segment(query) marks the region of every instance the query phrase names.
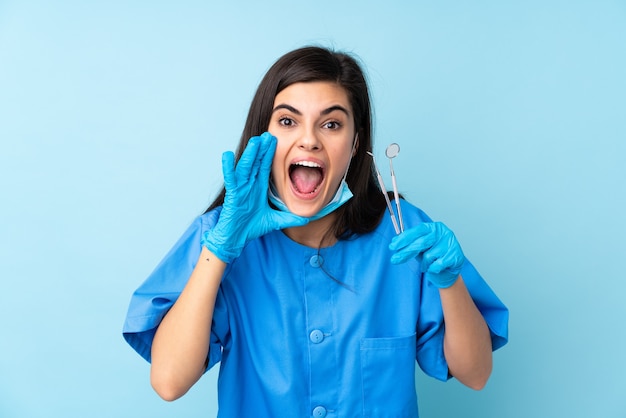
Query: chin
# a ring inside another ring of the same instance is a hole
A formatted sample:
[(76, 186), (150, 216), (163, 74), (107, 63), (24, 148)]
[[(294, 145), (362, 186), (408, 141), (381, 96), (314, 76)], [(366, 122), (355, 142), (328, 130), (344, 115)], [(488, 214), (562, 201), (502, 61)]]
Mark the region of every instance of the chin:
[(320, 211), (321, 211), (324, 205), (320, 205), (316, 203), (303, 201), (295, 199), (288, 203), (286, 202), (287, 206), (292, 213), (299, 216), (306, 217), (311, 217), (315, 215)]
[(299, 216), (308, 218), (313, 216), (317, 214), (321, 209), (321, 208), (312, 209), (308, 208), (294, 208), (293, 211), (290, 207), (290, 211), (294, 214)]

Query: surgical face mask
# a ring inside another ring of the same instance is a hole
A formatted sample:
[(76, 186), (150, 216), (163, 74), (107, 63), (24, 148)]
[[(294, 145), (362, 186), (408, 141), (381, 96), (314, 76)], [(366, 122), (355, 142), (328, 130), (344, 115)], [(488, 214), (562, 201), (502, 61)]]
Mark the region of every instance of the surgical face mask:
[[(321, 218), (336, 210), (353, 197), (353, 194), (349, 188), (346, 181), (347, 175), (350, 165), (350, 161), (338, 188), (333, 198), (330, 202), (326, 205), (316, 214), (308, 218), (311, 222)], [(286, 205), (278, 195), (272, 181), (270, 179), (269, 196), (269, 200), (281, 211), (291, 213)], [(356, 146), (358, 135), (357, 135), (354, 140), (351, 154), (353, 154)]]
[[(346, 182), (344, 176), (332, 200), (326, 205), (316, 214), (308, 218), (311, 221), (319, 219), (336, 210), (349, 200), (353, 195)], [(272, 182), (270, 182), (269, 193), (269, 200), (281, 211), (291, 213), (286, 205), (278, 195)]]

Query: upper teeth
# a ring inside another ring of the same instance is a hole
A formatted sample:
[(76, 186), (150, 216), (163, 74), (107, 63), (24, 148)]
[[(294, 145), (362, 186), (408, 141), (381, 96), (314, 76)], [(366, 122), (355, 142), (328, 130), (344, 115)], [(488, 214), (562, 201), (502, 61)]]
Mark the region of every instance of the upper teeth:
[(293, 164), (296, 165), (305, 166), (307, 167), (318, 168), (322, 167), (320, 165), (314, 162), (308, 161), (300, 161)]

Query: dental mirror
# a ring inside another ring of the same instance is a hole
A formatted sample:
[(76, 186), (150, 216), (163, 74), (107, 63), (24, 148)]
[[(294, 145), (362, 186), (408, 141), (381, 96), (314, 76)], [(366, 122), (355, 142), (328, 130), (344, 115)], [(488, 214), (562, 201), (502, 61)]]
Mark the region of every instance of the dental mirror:
[(391, 143), (386, 149), (386, 156), (390, 159), (394, 158), (398, 155), (400, 150), (400, 146), (396, 143)]
[(386, 155), (389, 160), (391, 177), (394, 195), (395, 204), (398, 214), (398, 218), (400, 230), (402, 233), (404, 230), (404, 226), (399, 194), (398, 191), (395, 173), (393, 167), (392, 159), (396, 157), (399, 153), (400, 148), (397, 143), (391, 143), (386, 149)]

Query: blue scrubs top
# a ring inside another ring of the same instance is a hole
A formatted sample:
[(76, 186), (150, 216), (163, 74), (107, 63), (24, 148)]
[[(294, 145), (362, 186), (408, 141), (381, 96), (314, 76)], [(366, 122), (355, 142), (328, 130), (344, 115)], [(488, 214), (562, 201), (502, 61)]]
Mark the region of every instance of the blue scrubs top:
[[(218, 385), (219, 417), (418, 417), (414, 374), (416, 361), (426, 374), (444, 381), (450, 377), (443, 351), (444, 324), (438, 289), (424, 280), (417, 259), (401, 265), (391, 265), (388, 244), (396, 233), (386, 215), (374, 231), (319, 250), (301, 245), (291, 240), (281, 231), (275, 231), (248, 243), (240, 256), (227, 266), (216, 301), (208, 360), (209, 368), (221, 361)], [(123, 331), (126, 341), (148, 362), (155, 330), (184, 287), (199, 257), (201, 236), (217, 222), (220, 210), (214, 210), (197, 218), (149, 277), (133, 294)], [(461, 273), (471, 295), (490, 328), (494, 350), (506, 344), (508, 332), (508, 311), (468, 260)], [(431, 220), (420, 210), (403, 200), (402, 209), (406, 228)]]

